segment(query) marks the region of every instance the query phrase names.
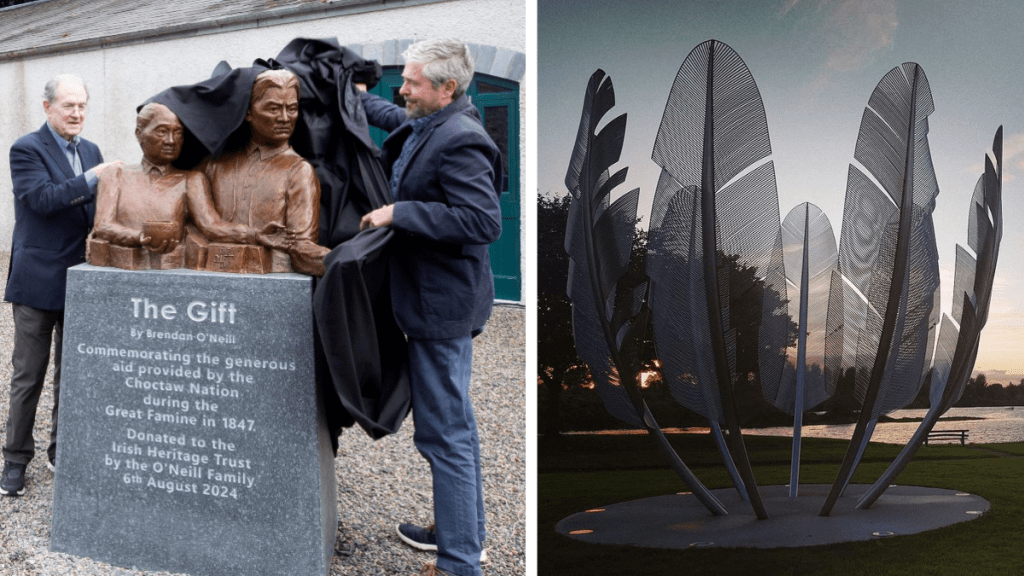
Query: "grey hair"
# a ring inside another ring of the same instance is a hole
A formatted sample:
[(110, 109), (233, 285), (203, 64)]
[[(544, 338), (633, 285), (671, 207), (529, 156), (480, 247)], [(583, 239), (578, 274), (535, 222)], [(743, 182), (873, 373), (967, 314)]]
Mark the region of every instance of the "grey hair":
[(457, 99), (465, 93), (473, 77), (475, 63), (468, 46), (463, 42), (452, 39), (435, 39), (421, 41), (411, 45), (404, 51), (402, 55), (407, 63), (418, 63), (423, 65), (422, 70), (423, 76), (429, 80), (435, 89), (448, 80), (454, 79), (457, 85), (452, 98)]
[(88, 101), (88, 90), (84, 81), (81, 77), (73, 74), (60, 74), (51, 78), (44, 86), (44, 99), (52, 104), (55, 102), (57, 89), (62, 82), (70, 82), (80, 84), (86, 92), (86, 97)]

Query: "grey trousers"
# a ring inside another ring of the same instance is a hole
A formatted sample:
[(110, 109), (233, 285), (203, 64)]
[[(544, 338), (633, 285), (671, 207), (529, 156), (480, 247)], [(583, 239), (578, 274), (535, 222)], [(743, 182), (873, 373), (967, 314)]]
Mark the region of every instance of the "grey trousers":
[(51, 419), (50, 442), (47, 451), (50, 458), (56, 455), (56, 443), (64, 312), (43, 310), (20, 304), (14, 303), (12, 307), (14, 319), (15, 332), (12, 362), (13, 368), (10, 396), (10, 406), (6, 428), (6, 438), (3, 448), (4, 460), (15, 463), (28, 464), (34, 456), (35, 448), (32, 435), (38, 402), (43, 388), (45, 376), (50, 357), (51, 337), (55, 346), (54, 362), (53, 407)]

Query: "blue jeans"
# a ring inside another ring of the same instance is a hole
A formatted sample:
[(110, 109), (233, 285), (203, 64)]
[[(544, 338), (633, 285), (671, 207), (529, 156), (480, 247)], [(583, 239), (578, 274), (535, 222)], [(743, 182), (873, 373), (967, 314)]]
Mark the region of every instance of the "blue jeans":
[(463, 576), (481, 576), (479, 557), (485, 533), (478, 432), (469, 392), (472, 363), (472, 339), (470, 334), (452, 339), (426, 340), (409, 338), (408, 343), (411, 374), (412, 406), (415, 430), (414, 439), (417, 449), (429, 463), (432, 472), (435, 522), (438, 547), (437, 568)]

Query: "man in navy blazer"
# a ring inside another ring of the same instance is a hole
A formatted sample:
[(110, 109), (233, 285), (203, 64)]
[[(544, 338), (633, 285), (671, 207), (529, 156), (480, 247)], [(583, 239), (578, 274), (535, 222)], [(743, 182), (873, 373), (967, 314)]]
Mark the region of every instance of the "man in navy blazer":
[(5, 300), (12, 302), (15, 328), (10, 404), (3, 449), (4, 467), (0, 481), (0, 495), (23, 495), (26, 466), (34, 455), (32, 428), (50, 354), (51, 337), (55, 348), (54, 401), (47, 465), (52, 469), (55, 460), (66, 269), (85, 261), (85, 239), (93, 223), (96, 183), (100, 174), (107, 167), (97, 146), (79, 136), (85, 119), (88, 94), (82, 79), (71, 75), (59, 75), (45, 85), (43, 106), (48, 120), (40, 129), (17, 140), (10, 150), (10, 165), (13, 182), (15, 221)]
[(405, 99), (405, 109), (366, 92), (361, 97), (370, 124), (391, 132), (382, 149), (395, 203), (373, 211), (362, 218), (361, 228), (390, 225), (396, 233), (390, 247), (391, 298), (397, 323), (408, 337), (416, 447), (430, 464), (433, 477), (435, 527), (423, 528), (406, 523), (397, 526), (401, 540), (420, 549), (437, 550), (437, 563), (423, 567), (426, 574), (480, 576), (480, 558), (485, 532), (478, 435), (469, 392), (472, 357), (472, 337), (480, 333), (490, 314), (495, 294), (487, 246), (501, 235), (500, 189), (501, 161), (498, 149), (483, 127), (478, 112), (465, 95), (473, 73), (473, 60), (465, 43), (447, 40), (414, 43), (403, 55), (406, 61), (400, 93)]

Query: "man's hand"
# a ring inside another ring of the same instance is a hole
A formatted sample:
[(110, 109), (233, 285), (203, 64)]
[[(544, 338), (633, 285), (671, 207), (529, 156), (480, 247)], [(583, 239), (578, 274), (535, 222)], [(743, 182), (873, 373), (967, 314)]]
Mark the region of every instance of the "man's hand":
[(393, 213), (394, 205), (392, 204), (377, 209), (363, 216), (360, 222), (360, 231), (372, 227), (379, 227), (389, 225), (393, 222)]
[(98, 178), (106, 168), (113, 166), (121, 165), (124, 163), (119, 160), (116, 161), (108, 162), (96, 165), (91, 169)]

